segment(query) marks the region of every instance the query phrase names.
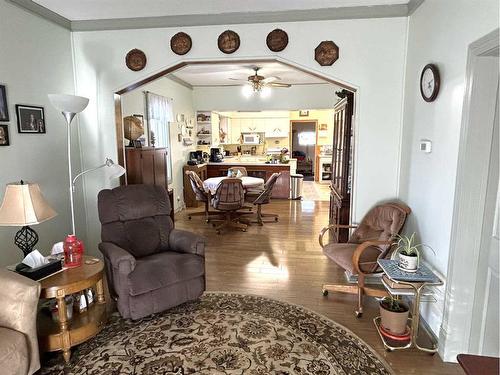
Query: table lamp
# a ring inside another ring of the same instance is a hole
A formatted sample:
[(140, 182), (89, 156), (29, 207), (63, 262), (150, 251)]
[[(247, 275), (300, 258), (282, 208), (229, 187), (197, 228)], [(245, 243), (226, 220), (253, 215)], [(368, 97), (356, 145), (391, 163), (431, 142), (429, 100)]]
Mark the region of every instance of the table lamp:
[(52, 209), (43, 196), (38, 185), (38, 184), (21, 181), (7, 184), (6, 190), (2, 204), (0, 207), (0, 226), (23, 226), (16, 234), (14, 242), (23, 252), (25, 257), (31, 252), (38, 241), (38, 234), (29, 226), (37, 224), (55, 217), (58, 214)]

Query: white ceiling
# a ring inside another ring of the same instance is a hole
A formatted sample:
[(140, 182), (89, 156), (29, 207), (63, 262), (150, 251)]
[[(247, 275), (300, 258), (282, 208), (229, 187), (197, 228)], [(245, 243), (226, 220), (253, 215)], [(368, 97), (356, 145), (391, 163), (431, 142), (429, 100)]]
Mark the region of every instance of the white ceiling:
[(188, 15), (220, 14), (254, 12), (276, 12), (362, 6), (393, 5), (408, 4), (410, 0), (273, 0), (141, 0), (34, 0), (34, 2), (72, 21), (152, 17)]
[[(253, 67), (256, 66), (261, 68), (258, 74), (265, 77), (274, 76), (281, 78), (279, 82), (293, 84), (323, 84), (328, 83), (321, 79), (278, 62), (263, 62), (254, 64), (211, 64), (189, 65), (175, 72), (173, 75), (192, 86), (218, 86), (241, 85), (249, 76), (254, 74)], [(230, 79), (233, 78), (238, 80)]]

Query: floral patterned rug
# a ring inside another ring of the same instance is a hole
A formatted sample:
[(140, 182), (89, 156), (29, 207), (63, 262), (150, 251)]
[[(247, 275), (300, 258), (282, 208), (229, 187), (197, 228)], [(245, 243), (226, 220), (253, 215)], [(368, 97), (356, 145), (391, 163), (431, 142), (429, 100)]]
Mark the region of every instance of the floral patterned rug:
[(117, 314), (113, 315), (105, 328), (99, 335), (74, 349), (70, 364), (64, 367), (60, 355), (42, 367), (41, 374), (139, 374), (143, 375), (158, 374), (168, 375), (201, 374), (226, 374), (275, 375), (296, 374), (320, 375), (343, 374), (394, 374), (391, 370), (368, 345), (347, 329), (331, 320), (298, 306), (262, 297), (227, 293), (205, 293), (200, 300), (184, 304), (160, 314), (137, 321), (124, 320)]

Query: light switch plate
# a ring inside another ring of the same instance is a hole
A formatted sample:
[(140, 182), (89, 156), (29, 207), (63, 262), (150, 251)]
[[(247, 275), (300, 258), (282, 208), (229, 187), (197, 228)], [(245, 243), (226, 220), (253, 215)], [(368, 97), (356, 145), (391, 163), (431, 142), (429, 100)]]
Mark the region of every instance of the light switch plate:
[(422, 139), (419, 144), (419, 150), (422, 152), (427, 153), (431, 153), (432, 149), (432, 143), (430, 140)]

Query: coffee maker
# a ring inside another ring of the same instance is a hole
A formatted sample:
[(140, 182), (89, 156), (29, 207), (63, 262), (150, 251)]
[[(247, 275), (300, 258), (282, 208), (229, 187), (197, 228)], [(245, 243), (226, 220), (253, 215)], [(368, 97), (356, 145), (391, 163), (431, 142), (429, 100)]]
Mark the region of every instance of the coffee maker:
[(203, 152), (201, 151), (191, 151), (189, 154), (188, 166), (189, 165), (195, 165), (203, 163)]
[(211, 148), (210, 151), (210, 162), (222, 162), (223, 160), (223, 155), (220, 150), (219, 148)]

